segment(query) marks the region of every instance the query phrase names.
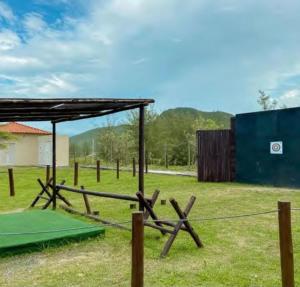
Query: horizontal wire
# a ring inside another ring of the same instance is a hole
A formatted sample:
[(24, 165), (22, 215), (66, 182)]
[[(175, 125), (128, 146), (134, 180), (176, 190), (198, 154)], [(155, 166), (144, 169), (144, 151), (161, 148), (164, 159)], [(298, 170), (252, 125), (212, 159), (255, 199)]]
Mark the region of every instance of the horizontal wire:
[(269, 210), (271, 211), (267, 211), (252, 213), (238, 215), (234, 215), (215, 217), (211, 217), (195, 218), (177, 219), (169, 219), (159, 220), (161, 219), (155, 220), (146, 220), (146, 222), (161, 222), (166, 221), (170, 222), (187, 221), (193, 222), (198, 221), (204, 221), (219, 220), (232, 219), (237, 218), (250, 217), (255, 216), (268, 214), (272, 213), (276, 213), (279, 211), (277, 210)]
[[(159, 219), (155, 220), (151, 219), (150, 220), (146, 220), (143, 222), (154, 223), (159, 223), (170, 222), (177, 223), (181, 221), (182, 222), (200, 222), (204, 221), (223, 220), (240, 218), (251, 217), (275, 213), (276, 213), (280, 210), (276, 209), (278, 210), (273, 210), (258, 212), (248, 213), (244, 214), (234, 215), (211, 217), (194, 218), (176, 219)], [(116, 227), (116, 225), (132, 224), (132, 220), (129, 220), (125, 221), (109, 223), (103, 223), (96, 225), (86, 227), (74, 228), (65, 229), (51, 230), (31, 232), (15, 233), (0, 233), (0, 236), (21, 235), (29, 235), (47, 233), (53, 233), (58, 232), (78, 230), (85, 229), (91, 229), (96, 228), (100, 226), (111, 227)], [(300, 211), (300, 208), (293, 208), (290, 210)]]

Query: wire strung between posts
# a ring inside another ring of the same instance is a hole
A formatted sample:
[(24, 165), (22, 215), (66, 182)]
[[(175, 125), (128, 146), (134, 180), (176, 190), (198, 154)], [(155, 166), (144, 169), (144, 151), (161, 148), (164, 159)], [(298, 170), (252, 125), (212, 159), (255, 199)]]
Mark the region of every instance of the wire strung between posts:
[[(193, 218), (179, 219), (183, 222), (188, 221), (192, 222), (193, 221), (203, 221), (222, 220), (239, 218), (256, 216), (274, 213), (276, 213), (279, 211), (277, 210), (269, 210), (271, 211), (267, 211), (252, 213), (237, 215), (222, 216), (218, 217), (213, 217)], [(147, 222), (160, 222), (164, 223), (161, 221), (177, 222), (180, 220), (176, 219), (166, 219), (162, 220), (158, 219), (159, 220), (147, 220)]]
[[(159, 222), (163, 223), (163, 221), (173, 222), (176, 223), (179, 221), (186, 222), (186, 221), (195, 222), (219, 220), (223, 220), (241, 218), (250, 217), (269, 214), (278, 212), (278, 210), (272, 210), (268, 211), (265, 211), (245, 214), (214, 217), (193, 218), (179, 219), (166, 219), (160, 220), (162, 219), (154, 220), (147, 220), (144, 222)], [(131, 219), (127, 221), (118, 222), (110, 223), (102, 223), (102, 224), (85, 227), (72, 228), (66, 229), (49, 230), (41, 231), (30, 232), (10, 233), (0, 233), (0, 236), (6, 236), (27, 235), (31, 235), (47, 233), (53, 233), (70, 231), (86, 229), (92, 229), (100, 227), (98, 226), (112, 227), (116, 227), (115, 224), (121, 225), (128, 224), (132, 224), (132, 223)], [(300, 208), (295, 208), (291, 210), (300, 210)]]
[(300, 208), (291, 208), (292, 211), (300, 211)]

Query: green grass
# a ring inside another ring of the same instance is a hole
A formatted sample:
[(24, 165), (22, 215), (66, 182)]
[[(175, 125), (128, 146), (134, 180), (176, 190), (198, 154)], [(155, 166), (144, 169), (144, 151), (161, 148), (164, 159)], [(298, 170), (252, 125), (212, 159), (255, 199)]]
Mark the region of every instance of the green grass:
[[(205, 246), (203, 249), (197, 249), (190, 237), (183, 233), (178, 236), (167, 258), (159, 260), (159, 255), (166, 240), (158, 231), (147, 228), (145, 232), (145, 286), (180, 286), (258, 286), (269, 287), (280, 286), (280, 274), (277, 213), (266, 215), (222, 221), (193, 222), (193, 226), (200, 236)], [(20, 287), (35, 286), (130, 286), (131, 257), (130, 232), (107, 227), (105, 238), (95, 238), (58, 247), (47, 248), (41, 252), (13, 256), (0, 259), (0, 286)], [(290, 200), (294, 207), (300, 207), (300, 190), (283, 189), (250, 185), (219, 183), (197, 183), (194, 178), (176, 177), (148, 174), (145, 181), (146, 191), (148, 196), (158, 187), (161, 191), (160, 199), (176, 198), (183, 207), (191, 195), (195, 195), (197, 200), (189, 217), (193, 218), (218, 216), (247, 213), (256, 211), (277, 209), (277, 200)], [(7, 175), (5, 170), (0, 170), (0, 211), (4, 212), (26, 208), (40, 189), (36, 182), (37, 177), (44, 178), (44, 169), (34, 168), (16, 168), (15, 173), (16, 196), (12, 198), (8, 197)], [(92, 190), (115, 192), (126, 194), (134, 194), (137, 189), (137, 178), (133, 178), (129, 172), (123, 172), (119, 181), (115, 180), (115, 172), (106, 171), (102, 172), (102, 181), (98, 185), (95, 180), (95, 170), (84, 169), (80, 171), (80, 184)], [(128, 202), (99, 198), (91, 198), (92, 210), (99, 210), (102, 217), (118, 221), (131, 220), (131, 212)], [(296, 286), (300, 285), (300, 243), (300, 212), (293, 211), (293, 228)], [(177, 218), (170, 205), (162, 206), (158, 204), (156, 209), (161, 218)], [(66, 178), (68, 185), (72, 185), (72, 169), (59, 169), (58, 174), (60, 179)], [(70, 194), (69, 198), (76, 207), (83, 210), (83, 200), (79, 194)]]

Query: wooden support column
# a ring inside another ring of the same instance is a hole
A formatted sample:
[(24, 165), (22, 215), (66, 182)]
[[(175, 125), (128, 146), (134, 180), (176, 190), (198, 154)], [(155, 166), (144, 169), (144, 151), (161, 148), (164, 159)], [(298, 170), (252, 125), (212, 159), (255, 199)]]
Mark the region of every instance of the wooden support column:
[(294, 269), (293, 246), (292, 238), (291, 221), (291, 209), (290, 202), (278, 202), (278, 208), (279, 230), (280, 251), (281, 267), (282, 283), (282, 287), (295, 287), (294, 280)]
[(52, 182), (53, 186), (52, 195), (53, 199), (52, 203), (52, 207), (55, 211), (56, 207), (56, 123), (54, 122), (52, 122), (52, 178), (53, 178)]
[[(144, 155), (145, 157), (144, 148), (144, 128), (145, 114), (145, 110), (144, 106), (140, 106), (139, 115), (139, 174), (138, 189), (144, 196)], [(142, 205), (140, 202), (139, 209), (141, 211), (145, 210), (144, 209), (143, 203)]]
[(131, 282), (131, 286), (134, 287), (143, 287), (144, 285), (144, 219), (143, 212), (134, 212), (132, 215), (132, 265)]

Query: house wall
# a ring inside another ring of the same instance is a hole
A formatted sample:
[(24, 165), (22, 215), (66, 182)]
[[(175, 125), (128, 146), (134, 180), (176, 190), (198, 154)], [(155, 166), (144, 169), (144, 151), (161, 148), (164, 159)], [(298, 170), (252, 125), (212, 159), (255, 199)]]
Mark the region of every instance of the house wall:
[[(52, 142), (52, 136), (30, 135), (17, 135), (15, 140), (11, 140), (6, 144), (15, 144), (15, 153), (14, 157), (15, 161), (14, 166), (36, 166), (40, 165), (39, 156), (39, 149), (41, 145), (47, 142)], [(69, 139), (67, 136), (63, 136), (57, 135), (57, 166), (69, 166)], [(7, 165), (5, 158), (6, 158), (8, 153), (7, 149), (0, 151), (0, 166), (4, 166)], [(49, 160), (48, 164), (52, 165), (52, 151), (50, 148)]]
[[(56, 162), (57, 166), (68, 166), (69, 164), (69, 138), (68, 136), (58, 135), (56, 137)], [(41, 144), (49, 142), (52, 142), (52, 136), (50, 135), (48, 136), (40, 136), (39, 139), (39, 143)], [(51, 147), (50, 160), (48, 164), (52, 165), (52, 149)]]
[(19, 166), (26, 165), (37, 165), (38, 161), (38, 152), (37, 154), (38, 146), (38, 137), (35, 135), (19, 135), (17, 137), (15, 149), (15, 165)]

